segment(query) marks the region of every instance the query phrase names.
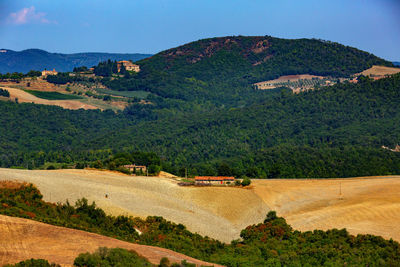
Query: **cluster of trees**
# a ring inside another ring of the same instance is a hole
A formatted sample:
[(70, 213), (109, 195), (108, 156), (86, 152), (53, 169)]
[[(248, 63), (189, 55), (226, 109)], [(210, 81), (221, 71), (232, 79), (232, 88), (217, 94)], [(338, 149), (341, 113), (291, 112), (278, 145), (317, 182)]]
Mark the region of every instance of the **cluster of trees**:
[(94, 72), (96, 76), (109, 77), (110, 77), (114, 74), (118, 74), (118, 70), (117, 61), (115, 61), (107, 60), (109, 61), (101, 62), (94, 68)]
[(46, 78), (47, 81), (51, 83), (60, 85), (61, 84), (74, 83), (87, 82), (94, 83), (95, 81), (95, 79), (91, 77), (86, 77), (78, 75), (72, 76), (67, 72), (63, 73), (61, 72), (56, 75), (48, 75)]
[[(107, 215), (93, 203), (89, 205), (86, 199), (78, 200), (74, 207), (68, 203), (64, 204), (59, 203), (55, 205), (43, 201), (40, 192), (34, 187), (30, 185), (15, 189), (0, 188), (0, 214), (29, 218), (52, 224), (90, 231), (132, 242), (167, 248), (205, 261), (217, 263), (228, 266), (287, 266), (365, 266), (369, 265), (390, 266), (396, 266), (400, 260), (400, 244), (392, 240), (386, 240), (381, 237), (370, 235), (351, 235), (344, 229), (340, 230), (334, 229), (326, 231), (317, 230), (304, 232), (295, 231), (286, 223), (285, 219), (277, 216), (275, 212), (269, 212), (263, 223), (249, 226), (242, 230), (240, 235), (241, 239), (235, 240), (229, 244), (225, 244), (213, 239), (194, 234), (187, 230), (185, 226), (167, 221), (161, 217), (152, 216), (144, 219), (121, 216), (115, 217)], [(130, 259), (139, 261), (143, 259), (126, 254), (126, 251), (115, 251), (103, 250), (93, 254), (82, 254), (75, 261), (76, 266), (87, 266), (89, 260), (101, 261), (107, 262), (120, 254), (121, 261)], [(135, 227), (143, 232), (140, 236), (136, 233)]]
[(5, 89), (1, 88), (0, 89), (0, 96), (9, 97), (10, 97), (9, 91)]
[(17, 72), (11, 73), (1, 74), (0, 72), (0, 80), (5, 80), (20, 81), (21, 79), (31, 77), (29, 78), (35, 77), (39, 77), (41, 76), (41, 72), (39, 71), (32, 70), (26, 73), (27, 74)]
[(153, 265), (145, 258), (140, 256), (134, 251), (129, 251), (124, 249), (118, 248), (109, 249), (107, 248), (99, 248), (96, 252), (92, 253), (88, 253), (80, 254), (74, 261), (74, 266), (81, 267), (86, 267), (109, 266), (120, 266), (133, 267), (137, 266), (146, 267), (152, 267)]

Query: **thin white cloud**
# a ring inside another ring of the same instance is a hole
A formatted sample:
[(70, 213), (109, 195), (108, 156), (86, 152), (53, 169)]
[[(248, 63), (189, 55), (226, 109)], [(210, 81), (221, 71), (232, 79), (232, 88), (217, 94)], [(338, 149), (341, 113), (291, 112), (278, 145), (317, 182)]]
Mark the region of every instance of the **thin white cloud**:
[(41, 23), (45, 24), (56, 23), (55, 21), (51, 21), (46, 18), (46, 13), (36, 11), (34, 6), (30, 6), (32, 7), (27, 7), (20, 10), (16, 12), (12, 13), (8, 16), (8, 22), (12, 24), (19, 25), (30, 23)]

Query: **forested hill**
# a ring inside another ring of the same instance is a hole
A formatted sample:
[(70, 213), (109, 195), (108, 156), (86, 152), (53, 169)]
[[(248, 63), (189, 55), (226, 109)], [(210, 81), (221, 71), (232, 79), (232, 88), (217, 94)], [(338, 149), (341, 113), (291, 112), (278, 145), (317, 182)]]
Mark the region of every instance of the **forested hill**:
[(74, 67), (84, 66), (91, 67), (97, 65), (99, 62), (107, 60), (129, 60), (136, 61), (151, 56), (150, 54), (138, 54), (140, 53), (130, 54), (104, 53), (78, 53), (72, 54), (50, 53), (46, 51), (38, 49), (31, 49), (20, 51), (15, 51), (6, 49), (2, 49), (0, 53), (0, 73), (6, 74), (4, 73), (20, 72), (25, 73), (31, 70), (55, 69), (63, 72), (72, 71)]
[(400, 62), (394, 62), (392, 63), (396, 66), (400, 66)]
[[(85, 154), (97, 149), (112, 149), (116, 151), (132, 151), (139, 150), (156, 152), (170, 164), (167, 170), (175, 173), (188, 166), (190, 174), (229, 174), (237, 176), (264, 177), (341, 177), (386, 174), (400, 174), (400, 153), (382, 149), (382, 145), (393, 147), (400, 142), (400, 129), (398, 125), (400, 118), (400, 74), (393, 77), (374, 81), (367, 78), (361, 79), (358, 84), (344, 83), (318, 90), (296, 94), (286, 91), (282, 91), (261, 103), (251, 106), (198, 113), (182, 113), (152, 121), (137, 121), (129, 114), (116, 114), (106, 111), (70, 111), (55, 107), (26, 104), (0, 102), (0, 122), (2, 126), (0, 133), (0, 166), (23, 165), (45, 159), (47, 152), (55, 151), (50, 158), (72, 162), (86, 159)], [(224, 166), (224, 173), (218, 171)]]
[(144, 90), (165, 98), (187, 101), (193, 101), (234, 107), (249, 104), (256, 98), (262, 97), (262, 93), (255, 93), (252, 84), (258, 82), (277, 78), (282, 75), (301, 74), (327, 75), (335, 77), (345, 77), (362, 71), (374, 65), (394, 66), (391, 62), (386, 61), (366, 52), (336, 43), (312, 39), (299, 39), (295, 40), (274, 38), (269, 36), (257, 37), (238, 37), (224, 37), (201, 40), (161, 52), (151, 57), (138, 62), (142, 71), (136, 75), (129, 75), (125, 78), (104, 81), (105, 85), (115, 90)]

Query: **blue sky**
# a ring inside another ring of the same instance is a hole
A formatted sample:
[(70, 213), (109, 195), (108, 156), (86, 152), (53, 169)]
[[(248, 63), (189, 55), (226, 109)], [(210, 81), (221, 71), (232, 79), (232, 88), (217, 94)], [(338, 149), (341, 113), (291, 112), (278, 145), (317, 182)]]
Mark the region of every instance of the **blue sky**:
[(210, 37), (233, 35), (268, 35), (285, 38), (318, 38), (343, 43), (375, 54), (386, 59), (400, 61), (400, 0), (269, 0), (124, 0), (0, 0), (0, 48), (19, 50), (30, 48), (38, 48), (53, 52), (69, 53), (84, 52), (154, 53), (192, 41)]

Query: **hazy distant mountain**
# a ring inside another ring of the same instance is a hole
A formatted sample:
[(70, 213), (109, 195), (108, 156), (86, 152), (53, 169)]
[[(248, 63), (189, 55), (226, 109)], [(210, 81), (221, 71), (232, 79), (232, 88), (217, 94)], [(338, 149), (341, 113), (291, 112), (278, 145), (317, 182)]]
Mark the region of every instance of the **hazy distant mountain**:
[(400, 68), (400, 62), (394, 62), (392, 63), (396, 66), (399, 66)]
[(2, 49), (0, 52), (0, 73), (15, 72), (21, 72), (25, 73), (31, 70), (56, 69), (58, 71), (72, 71), (74, 67), (83, 66), (91, 67), (98, 64), (98, 63), (109, 59), (114, 60), (129, 60), (136, 61), (152, 56), (149, 54), (128, 54), (106, 53), (80, 53), (70, 54), (50, 53), (46, 51), (38, 49), (29, 49), (18, 52), (16, 51), (6, 49)]

